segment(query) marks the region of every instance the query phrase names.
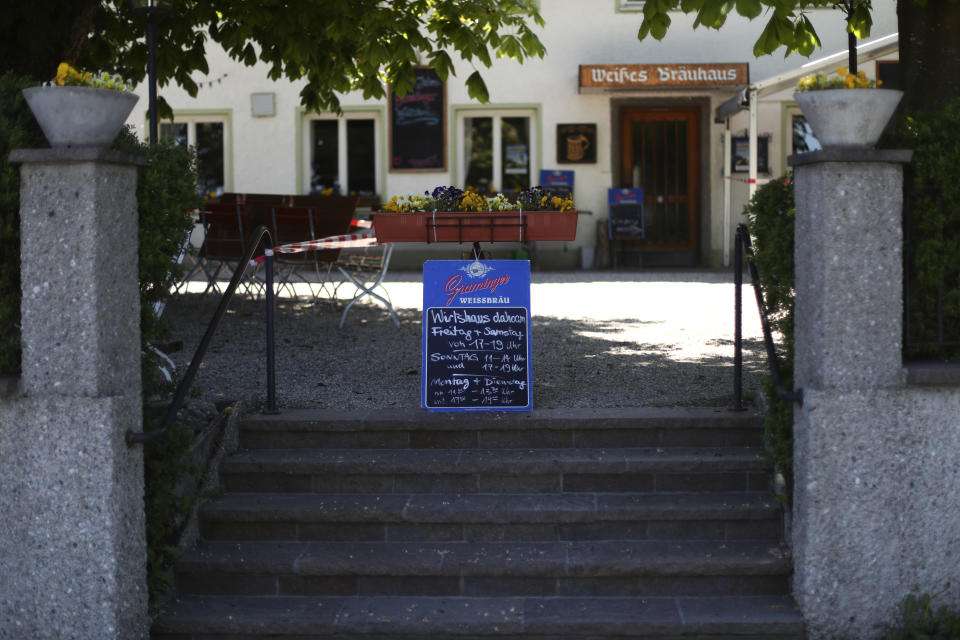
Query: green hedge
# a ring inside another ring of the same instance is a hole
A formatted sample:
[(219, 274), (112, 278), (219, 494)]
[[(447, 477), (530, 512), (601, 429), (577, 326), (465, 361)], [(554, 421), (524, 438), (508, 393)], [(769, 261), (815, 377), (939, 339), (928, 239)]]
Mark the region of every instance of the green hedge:
[[(793, 312), (794, 304), (794, 185), (791, 177), (785, 177), (760, 186), (745, 209), (754, 250), (754, 258), (760, 277), (760, 283), (771, 327), (781, 338), (778, 350), (780, 372), (783, 386), (789, 390), (793, 385), (794, 336)], [(764, 419), (765, 436), (768, 453), (785, 480), (788, 498), (792, 497), (793, 475), (793, 403), (781, 400), (775, 395), (772, 381), (768, 375), (764, 382), (763, 392), (767, 402), (767, 409)]]
[(960, 181), (955, 177), (960, 163), (960, 99), (950, 102), (942, 111), (908, 117), (886, 144), (901, 148), (914, 149), (914, 158), (906, 173), (908, 212), (906, 231), (908, 261), (905, 274), (909, 284), (908, 325), (904, 355), (906, 360), (930, 360), (955, 361), (960, 359), (960, 346), (938, 346), (938, 310), (943, 312), (943, 339), (960, 343)]
[(145, 399), (161, 391), (164, 383), (158, 373), (159, 358), (145, 346), (157, 343), (167, 338), (167, 327), (154, 312), (154, 304), (165, 302), (170, 296), (170, 289), (182, 275), (182, 267), (176, 261), (186, 237), (193, 227), (193, 218), (186, 213), (200, 206), (203, 200), (196, 192), (196, 159), (193, 150), (166, 141), (151, 147), (139, 141), (128, 129), (124, 129), (114, 144), (118, 149), (147, 156), (148, 165), (139, 169), (137, 191), (139, 222), (139, 260), (138, 264), (141, 318), (141, 341), (144, 346), (143, 379)]
[[(186, 213), (203, 203), (196, 190), (196, 162), (194, 150), (170, 143), (160, 143), (150, 148), (125, 129), (114, 143), (117, 148), (147, 156), (148, 164), (139, 171), (137, 193), (139, 213), (139, 279), (141, 312), (142, 374), (144, 397), (144, 429), (151, 430), (157, 428), (164, 412), (153, 407), (152, 398), (169, 398), (173, 391), (173, 384), (166, 381), (160, 370), (160, 358), (147, 346), (167, 339), (168, 327), (154, 311), (154, 304), (165, 302), (170, 296), (170, 288), (182, 276), (182, 268), (175, 260), (193, 226), (193, 217)], [(179, 552), (176, 545), (185, 516), (192, 509), (196, 496), (182, 496), (178, 491), (182, 478), (193, 471), (184, 460), (193, 442), (193, 431), (179, 424), (163, 441), (145, 446), (145, 497), (148, 568), (148, 585), (151, 598), (155, 599), (170, 587), (172, 580), (169, 567)]]

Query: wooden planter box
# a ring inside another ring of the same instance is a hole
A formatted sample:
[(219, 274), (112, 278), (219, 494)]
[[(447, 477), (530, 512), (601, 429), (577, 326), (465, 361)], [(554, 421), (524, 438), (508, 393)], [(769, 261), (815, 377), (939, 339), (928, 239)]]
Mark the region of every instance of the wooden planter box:
[(406, 242), (472, 242), (573, 241), (576, 236), (578, 211), (523, 211), (493, 213), (445, 212), (393, 213), (373, 213), (372, 218), (379, 243)]

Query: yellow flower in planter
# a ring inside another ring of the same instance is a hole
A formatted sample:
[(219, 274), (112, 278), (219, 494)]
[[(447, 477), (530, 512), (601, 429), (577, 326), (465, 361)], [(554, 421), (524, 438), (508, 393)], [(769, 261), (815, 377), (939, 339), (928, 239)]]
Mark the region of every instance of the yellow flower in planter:
[(123, 91), (128, 91), (128, 83), (120, 75), (103, 72), (96, 76), (89, 72), (82, 72), (76, 69), (66, 62), (61, 62), (58, 66), (56, 76), (50, 83), (59, 86), (83, 86)]
[(549, 210), (556, 211), (574, 211), (575, 207), (572, 197), (555, 195), (546, 192), (541, 186), (521, 190), (517, 195), (515, 204), (501, 192), (490, 198), (470, 187), (462, 191), (454, 187), (439, 187), (422, 195), (394, 196), (381, 207), (382, 212), (398, 213), (439, 211), (444, 212), (503, 212), (521, 209), (525, 211)]
[(487, 210), (487, 201), (485, 197), (477, 193), (468, 193), (464, 195), (463, 204), (465, 210), (474, 210), (480, 212)]
[(823, 73), (801, 77), (796, 87), (798, 92), (832, 89), (858, 89), (879, 87), (882, 83), (867, 77), (865, 72), (861, 70), (856, 74), (850, 73), (845, 67), (837, 68), (836, 77), (829, 77)]

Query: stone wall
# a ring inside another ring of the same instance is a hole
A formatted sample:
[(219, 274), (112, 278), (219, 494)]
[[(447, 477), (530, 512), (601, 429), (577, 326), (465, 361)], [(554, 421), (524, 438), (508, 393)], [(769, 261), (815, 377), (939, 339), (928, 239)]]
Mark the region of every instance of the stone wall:
[(141, 429), (141, 409), (136, 180), (136, 157), (100, 149), (15, 150), (10, 161), (22, 163), (21, 228), (23, 373), (19, 386), (0, 400), (0, 580), (0, 638), (144, 638), (147, 634), (142, 448), (126, 446), (125, 431)]
[(960, 589), (960, 386), (909, 386), (901, 358), (902, 316), (902, 164), (909, 161), (909, 152), (828, 150), (793, 157), (796, 185), (796, 385), (804, 390), (804, 404), (795, 410), (793, 541), (795, 565), (794, 594), (803, 611), (811, 638), (877, 638), (895, 616), (897, 605), (915, 588), (935, 593), (951, 582), (953, 603)]

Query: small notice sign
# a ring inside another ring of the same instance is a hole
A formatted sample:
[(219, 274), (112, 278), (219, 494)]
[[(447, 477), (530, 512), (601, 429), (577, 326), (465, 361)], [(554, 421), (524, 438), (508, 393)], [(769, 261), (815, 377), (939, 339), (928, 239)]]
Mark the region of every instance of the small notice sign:
[(427, 261), (424, 265), (422, 364), (422, 406), (429, 410), (465, 411), (476, 410), (530, 410), (532, 406), (532, 352), (530, 340), (530, 262), (523, 260)]

